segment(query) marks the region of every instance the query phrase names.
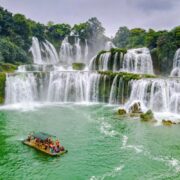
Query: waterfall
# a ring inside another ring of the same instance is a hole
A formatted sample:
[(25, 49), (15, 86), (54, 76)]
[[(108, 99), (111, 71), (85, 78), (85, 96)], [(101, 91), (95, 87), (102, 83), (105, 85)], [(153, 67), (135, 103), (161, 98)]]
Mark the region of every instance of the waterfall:
[(120, 71), (136, 73), (145, 74), (154, 74), (153, 71), (153, 66), (151, 57), (150, 52), (147, 48), (137, 48), (139, 49), (134, 49), (128, 50), (126, 54), (125, 55), (121, 52), (115, 52), (108, 51), (102, 52), (99, 56), (99, 54), (96, 56), (91, 60), (89, 68), (92, 70), (98, 70), (105, 71), (109, 70), (116, 71)]
[(48, 41), (47, 40), (44, 42), (40, 43), (38, 39), (35, 37), (33, 37), (32, 40), (32, 45), (30, 49), (31, 54), (32, 52), (34, 64), (56, 64), (60, 61), (59, 60), (56, 50), (52, 44)]
[(36, 101), (37, 99), (38, 94), (37, 93), (37, 83), (34, 75), (31, 73), (26, 74), (22, 73), (22, 74), (11, 75), (7, 75), (6, 80), (6, 102), (4, 103), (8, 104), (23, 103), (27, 103)]
[(170, 80), (170, 79), (165, 80), (163, 79), (144, 79), (140, 80), (134, 81), (132, 83), (132, 89), (129, 101), (127, 104), (131, 104), (132, 102), (139, 101), (144, 109), (151, 109), (156, 112), (165, 112), (180, 113), (180, 80), (174, 79)]
[(84, 55), (86, 62), (87, 65), (88, 61), (89, 49), (88, 44), (86, 38), (85, 40), (85, 55)]
[(86, 72), (55, 72), (55, 71), (50, 73), (50, 78), (47, 98), (48, 96), (48, 101), (53, 102), (81, 102), (86, 101), (87, 97), (86, 96), (86, 88), (88, 87), (89, 77), (88, 73)]
[(75, 46), (74, 44), (75, 48), (75, 58), (77, 62), (82, 62), (82, 58), (81, 60), (82, 56), (82, 53), (80, 43), (80, 39), (76, 37), (75, 40)]
[[(82, 45), (82, 41), (81, 41), (79, 37), (75, 36), (68, 36), (70, 37), (66, 37), (62, 42), (60, 49), (60, 54), (59, 52), (60, 58), (60, 60), (65, 63), (69, 65), (70, 65), (75, 62), (81, 62), (87, 64), (88, 62), (89, 49), (87, 40), (86, 39), (83, 41), (84, 43), (84, 45)], [(73, 39), (75, 41), (73, 42), (69, 43), (69, 38)]]
[(122, 70), (124, 71), (136, 73), (149, 74), (154, 74), (153, 72), (153, 68), (152, 61), (149, 49), (145, 48), (137, 48), (139, 49), (135, 49), (127, 50), (129, 51), (125, 54), (123, 62), (123, 66)]
[(43, 64), (45, 65), (41, 64), (29, 64), (27, 65), (23, 65), (19, 66), (17, 72), (37, 72), (41, 71), (46, 72), (55, 70), (56, 66), (51, 64)]
[(180, 47), (176, 52), (174, 57), (173, 64), (173, 70), (171, 72), (170, 76), (173, 77), (180, 77)]
[(41, 55), (41, 50), (40, 46), (39, 41), (36, 37), (33, 37), (32, 40), (32, 45), (30, 49), (31, 54), (32, 52), (34, 63), (37, 64), (42, 64), (43, 62)]
[(66, 37), (62, 42), (60, 50), (60, 60), (67, 63), (67, 64), (71, 64), (72, 62), (72, 58), (73, 54), (72, 51), (72, 47), (70, 43), (68, 41), (68, 37)]

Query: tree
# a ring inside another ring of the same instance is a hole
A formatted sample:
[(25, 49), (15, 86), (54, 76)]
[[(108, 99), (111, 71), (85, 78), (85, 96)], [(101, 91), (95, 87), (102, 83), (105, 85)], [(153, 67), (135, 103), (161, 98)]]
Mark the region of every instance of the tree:
[(113, 40), (114, 44), (118, 47), (120, 48), (124, 48), (128, 46), (128, 43), (130, 35), (130, 31), (125, 25), (124, 27), (120, 27)]

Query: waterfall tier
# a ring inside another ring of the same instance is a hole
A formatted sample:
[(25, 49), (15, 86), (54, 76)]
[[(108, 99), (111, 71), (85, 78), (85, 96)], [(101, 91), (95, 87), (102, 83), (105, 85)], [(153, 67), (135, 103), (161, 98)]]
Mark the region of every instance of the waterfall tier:
[(117, 75), (113, 77), (107, 76), (109, 75), (104, 75), (82, 71), (52, 71), (48, 72), (30, 72), (10, 74), (7, 75), (6, 86), (6, 104), (24, 103), (33, 102), (101, 102), (115, 104), (124, 104), (129, 97), (130, 93), (130, 80), (123, 79), (123, 76)]
[(79, 62), (87, 64), (88, 62), (89, 49), (87, 40), (86, 39), (82, 41), (78, 37), (74, 36), (67, 37), (63, 40), (61, 45), (59, 55), (60, 53), (60, 60), (64, 63), (69, 64), (69, 65), (75, 62)]
[(180, 77), (180, 47), (176, 52), (174, 57), (173, 64), (173, 70), (171, 72), (170, 76), (173, 77)]
[(135, 73), (148, 74), (153, 74), (153, 68), (151, 56), (149, 50), (146, 48), (140, 48), (138, 49), (132, 49), (127, 51), (127, 53), (124, 52), (120, 49), (113, 49), (110, 51), (103, 51), (92, 59), (90, 65), (90, 69), (93, 70), (100, 70), (105, 71), (109, 70), (116, 71), (123, 71)]
[(52, 44), (48, 41), (47, 40), (44, 42), (40, 43), (38, 39), (35, 37), (33, 37), (32, 40), (32, 45), (30, 49), (30, 53), (31, 52), (33, 56), (34, 64), (56, 64), (60, 61), (59, 60), (56, 50)]
[(150, 109), (156, 112), (165, 112), (180, 113), (180, 80), (176, 79), (166, 79), (168, 80), (162, 79), (143, 79), (141, 80), (133, 81), (131, 86), (132, 86), (130, 98), (128, 103), (126, 104), (129, 105), (132, 103), (137, 101), (141, 103), (142, 107), (146, 109)]

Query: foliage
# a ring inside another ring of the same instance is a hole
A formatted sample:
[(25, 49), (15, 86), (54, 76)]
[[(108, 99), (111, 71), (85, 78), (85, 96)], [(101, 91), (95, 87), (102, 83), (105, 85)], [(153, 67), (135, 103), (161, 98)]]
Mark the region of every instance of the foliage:
[[(95, 51), (104, 49), (104, 45), (107, 40), (110, 40), (104, 34), (105, 30), (100, 21), (95, 17), (91, 18), (87, 21), (83, 23), (76, 24), (72, 27), (68, 24), (55, 24), (51, 21), (46, 25), (42, 24), (26, 18), (23, 14), (14, 14), (0, 7), (0, 61), (3, 62), (16, 64), (19, 63), (27, 63), (31, 62), (28, 52), (32, 42), (32, 36), (35, 36), (41, 41), (48, 39), (56, 48), (58, 51), (62, 40), (72, 32), (74, 36), (78, 36), (82, 40), (81, 43), (85, 42), (84, 40), (86, 39), (88, 43), (90, 56), (94, 55)], [(120, 27), (113, 40), (113, 41), (118, 48), (123, 49), (134, 48), (146, 46), (151, 50), (153, 60), (153, 64), (155, 69), (157, 73), (168, 73), (172, 68), (172, 63), (175, 52), (180, 46), (180, 26), (178, 26), (173, 29), (169, 31), (156, 31), (152, 29), (146, 30), (140, 28), (128, 29), (125, 25), (124, 27)], [(115, 48), (111, 50), (115, 53)], [(4, 42), (4, 48), (2, 48)]]
[(119, 72), (105, 71), (98, 71), (99, 74), (105, 75), (109, 76), (113, 78), (118, 75), (119, 76), (124, 78), (122, 79), (124, 79), (128, 81), (133, 79), (134, 80), (138, 80), (144, 78), (156, 78), (156, 76), (154, 75), (143, 74), (139, 74), (124, 72)]
[(15, 64), (17, 62), (28, 62), (28, 60), (29, 60), (27, 55), (26, 54), (26, 53), (23, 49), (19, 47), (9, 40), (9, 38), (3, 38), (1, 39), (0, 40), (0, 51), (1, 55), (0, 58), (0, 62), (10, 63)]
[(153, 60), (153, 64), (156, 71), (156, 73), (160, 73), (169, 74), (170, 70), (172, 69), (173, 59), (175, 52), (179, 47), (180, 49), (180, 26), (179, 26), (177, 27), (176, 27), (170, 31), (156, 31), (152, 29), (150, 29), (147, 31), (143, 29), (139, 28), (129, 29), (126, 27), (120, 27), (113, 40), (116, 46), (122, 48), (136, 48), (145, 46), (149, 48), (151, 51), (152, 58)]
[(12, 64), (6, 63), (0, 63), (0, 72), (12, 73), (13, 72), (17, 69), (17, 66)]
[(4, 103), (5, 93), (5, 88), (6, 74), (4, 73), (0, 73), (0, 104)]

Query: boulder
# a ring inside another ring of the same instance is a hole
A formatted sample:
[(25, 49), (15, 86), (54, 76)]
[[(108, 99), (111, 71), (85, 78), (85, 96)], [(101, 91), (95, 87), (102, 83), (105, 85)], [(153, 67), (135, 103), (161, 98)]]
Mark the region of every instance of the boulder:
[(150, 110), (149, 110), (145, 113), (143, 113), (140, 115), (141, 121), (145, 121), (146, 122), (151, 121), (155, 121), (153, 112)]
[(73, 69), (76, 70), (83, 70), (85, 68), (85, 64), (83, 63), (73, 63), (72, 66)]
[(129, 113), (133, 113), (131, 114), (138, 113), (142, 113), (141, 104), (140, 102), (136, 102), (132, 104), (129, 108)]
[(175, 124), (177, 123), (170, 121), (172, 120), (164, 120), (163, 118), (162, 123), (163, 125), (168, 126), (172, 126), (170, 125)]
[(119, 115), (123, 115), (127, 114), (126, 110), (124, 109), (118, 109), (118, 113)]

